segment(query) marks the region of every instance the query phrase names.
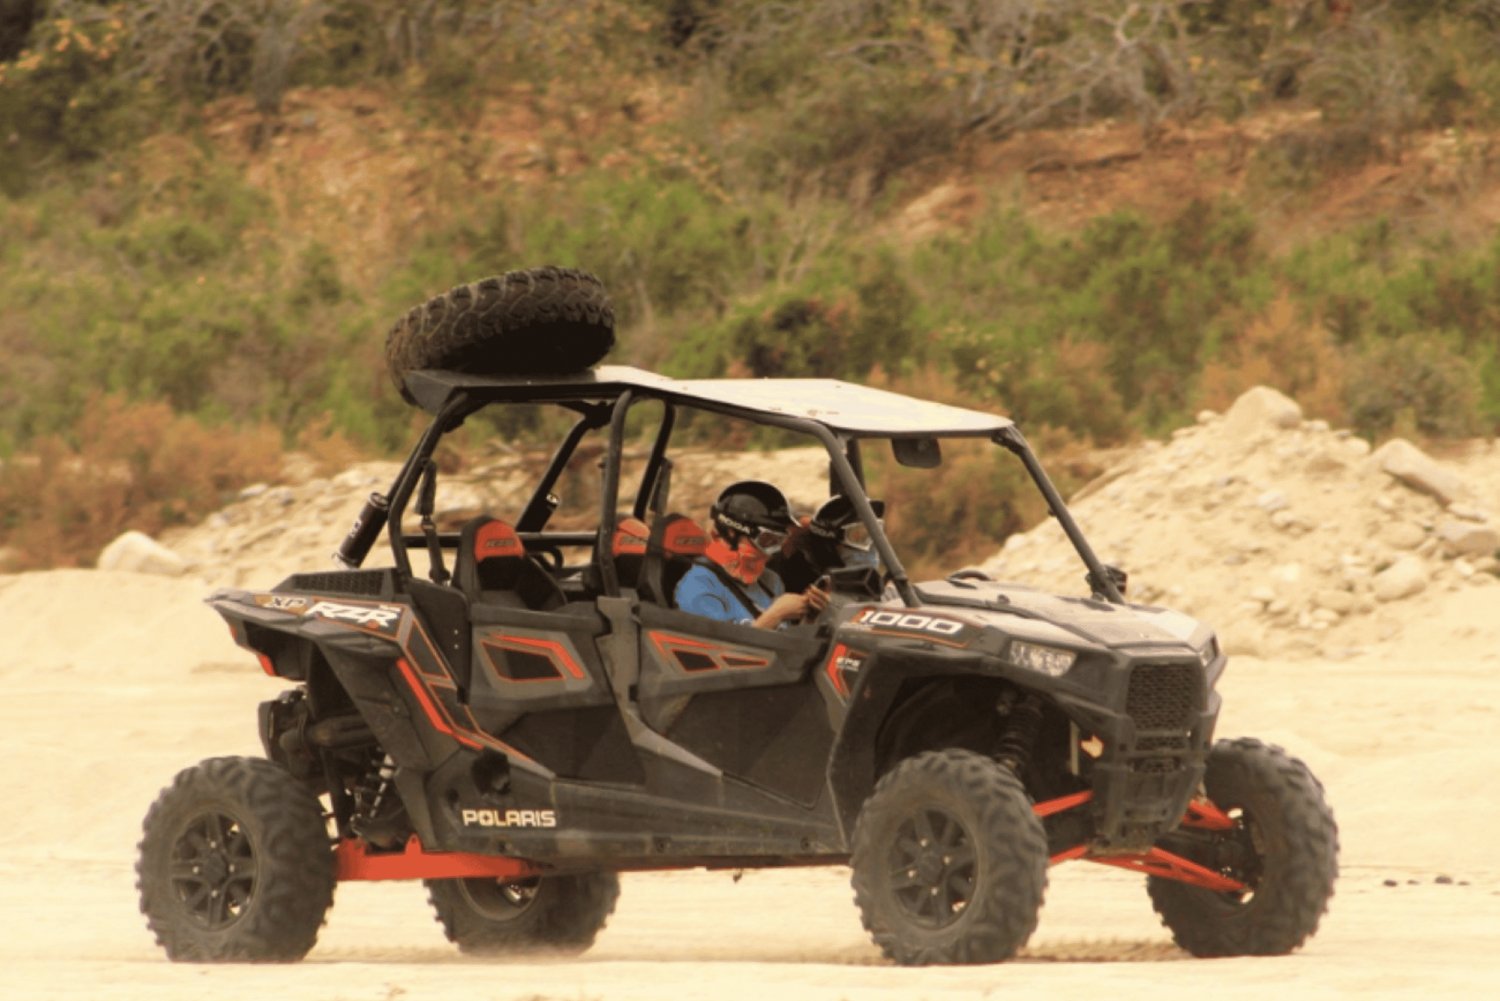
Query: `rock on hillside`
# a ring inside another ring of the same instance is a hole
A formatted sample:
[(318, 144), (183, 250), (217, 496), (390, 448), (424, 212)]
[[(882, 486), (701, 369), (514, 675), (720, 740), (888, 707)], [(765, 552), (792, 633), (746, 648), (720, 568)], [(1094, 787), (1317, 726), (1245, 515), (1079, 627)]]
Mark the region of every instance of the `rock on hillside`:
[[(1448, 461), (1438, 461), (1408, 442), (1394, 441), (1373, 452), (1366, 441), (1319, 421), (1304, 420), (1295, 401), (1262, 386), (1246, 393), (1222, 416), (1205, 411), (1196, 426), (1178, 429), (1167, 443), (1149, 442), (1081, 491), (1069, 504), (1102, 559), (1128, 570), (1131, 600), (1177, 607), (1215, 624), (1230, 652), (1259, 656), (1350, 656), (1390, 638), (1421, 615), (1419, 596), (1463, 589), (1491, 588), (1500, 604), (1496, 498), (1500, 496), (1500, 442), (1474, 443)], [(1011, 538), (983, 568), (993, 575), (1068, 593), (1082, 592), (1081, 567), (1055, 522)]]

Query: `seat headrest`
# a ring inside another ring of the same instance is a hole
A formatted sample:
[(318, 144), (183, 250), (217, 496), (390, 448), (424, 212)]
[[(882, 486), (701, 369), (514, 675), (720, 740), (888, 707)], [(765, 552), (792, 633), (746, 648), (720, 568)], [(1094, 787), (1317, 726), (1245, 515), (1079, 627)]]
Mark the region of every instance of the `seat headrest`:
[(612, 543), (612, 554), (617, 557), (624, 556), (644, 556), (647, 550), (650, 532), (645, 523), (638, 519), (632, 517), (620, 520), (617, 524)]
[(495, 519), (489, 519), (479, 524), (474, 531), (473, 540), (473, 555), (476, 562), (499, 558), (519, 558), (525, 555), (524, 545), (513, 526), (506, 522)]
[(691, 518), (679, 514), (667, 515), (661, 527), (661, 544), (662, 552), (667, 555), (691, 558), (701, 556), (705, 553), (709, 543), (707, 533)]

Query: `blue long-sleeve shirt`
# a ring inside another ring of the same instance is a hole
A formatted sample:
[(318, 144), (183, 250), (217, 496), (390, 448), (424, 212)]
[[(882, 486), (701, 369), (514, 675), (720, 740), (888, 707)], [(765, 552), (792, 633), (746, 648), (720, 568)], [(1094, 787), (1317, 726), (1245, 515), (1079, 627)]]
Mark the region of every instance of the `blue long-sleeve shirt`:
[[(755, 617), (750, 615), (744, 604), (722, 580), (708, 567), (696, 564), (684, 574), (675, 588), (674, 599), (678, 609), (719, 621), (753, 625)], [(784, 593), (784, 585), (775, 571), (765, 570), (754, 584), (742, 585), (742, 589), (761, 612), (765, 611), (776, 597)]]

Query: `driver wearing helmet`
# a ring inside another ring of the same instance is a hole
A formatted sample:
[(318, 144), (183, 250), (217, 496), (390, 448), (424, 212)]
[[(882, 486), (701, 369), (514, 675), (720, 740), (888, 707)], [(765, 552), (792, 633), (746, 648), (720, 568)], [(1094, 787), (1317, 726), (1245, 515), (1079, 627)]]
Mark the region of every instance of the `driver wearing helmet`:
[[(869, 531), (846, 496), (835, 495), (820, 505), (810, 518), (804, 517), (801, 524), (793, 528), (791, 537), (780, 558), (772, 560), (772, 564), (787, 586), (794, 589), (804, 586), (837, 569), (860, 567), (878, 570), (879, 562)], [(877, 521), (882, 519), (885, 507), (881, 500), (870, 500)]]
[(712, 538), (703, 560), (691, 567), (678, 582), (674, 597), (677, 608), (718, 621), (738, 623), (773, 629), (825, 608), (829, 596), (814, 586), (800, 593), (787, 593), (779, 576), (767, 568), (769, 557), (780, 552), (794, 523), (786, 496), (769, 482), (745, 480), (726, 487), (711, 508)]

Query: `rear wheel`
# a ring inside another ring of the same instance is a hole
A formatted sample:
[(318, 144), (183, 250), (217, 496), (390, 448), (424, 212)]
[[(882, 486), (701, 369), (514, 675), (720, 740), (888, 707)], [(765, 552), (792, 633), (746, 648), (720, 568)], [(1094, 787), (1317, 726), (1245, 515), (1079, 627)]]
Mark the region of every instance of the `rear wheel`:
[(541, 950), (577, 954), (589, 948), (613, 911), (619, 895), (618, 875), (610, 871), (506, 881), (476, 878), (425, 881), (431, 902), (448, 939), (466, 954), (494, 956)]
[(1044, 830), (1021, 783), (1010, 770), (983, 755), (952, 749), (919, 754), (900, 763), (883, 777), (861, 811), (855, 828), (851, 861), (856, 902), (866, 929), (887, 956), (904, 965), (999, 962), (1015, 955), (1036, 928), (1046, 885), (1048, 860)]
[(141, 909), (158, 942), (172, 960), (201, 961), (289, 962), (301, 959), (312, 947), (332, 900), (335, 881), (335, 858), (318, 798), (280, 766), (262, 759), (226, 757), (210, 759), (180, 772), (147, 812), (137, 867)]
[(1223, 893), (1156, 876), (1148, 878), (1148, 891), (1154, 907), (1180, 946), (1198, 957), (1288, 954), (1314, 933), (1332, 895), (1337, 873), (1338, 831), (1320, 784), (1304, 764), (1280, 749), (1249, 739), (1219, 742), (1211, 751), (1204, 780), (1207, 797), (1234, 822), (1228, 831), (1208, 831), (1185, 828), (1163, 840), (1163, 847), (1246, 885), (1245, 892)]

